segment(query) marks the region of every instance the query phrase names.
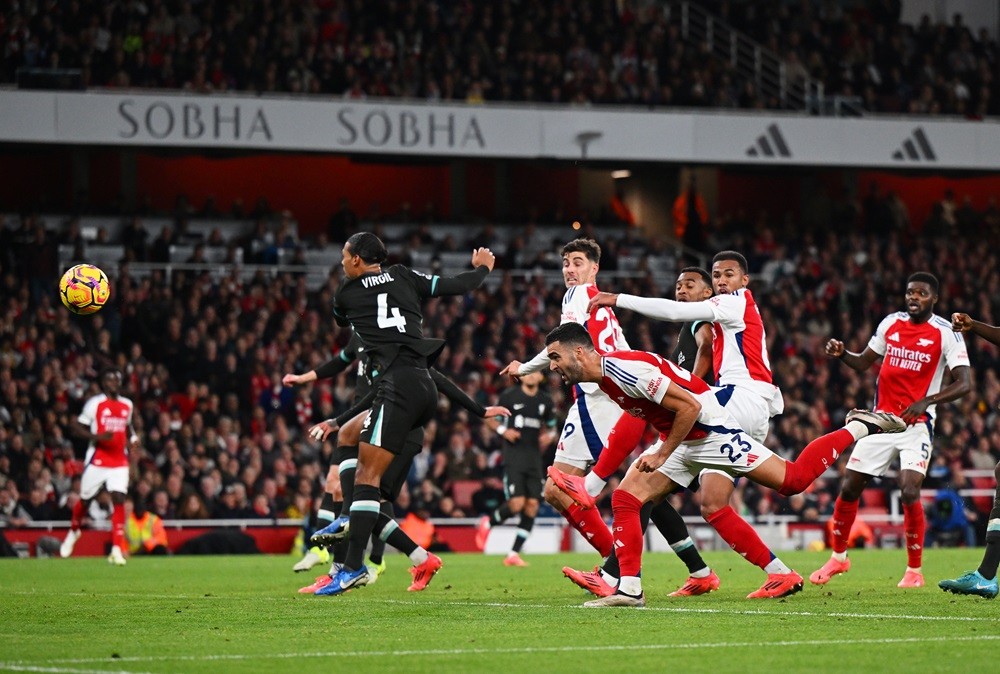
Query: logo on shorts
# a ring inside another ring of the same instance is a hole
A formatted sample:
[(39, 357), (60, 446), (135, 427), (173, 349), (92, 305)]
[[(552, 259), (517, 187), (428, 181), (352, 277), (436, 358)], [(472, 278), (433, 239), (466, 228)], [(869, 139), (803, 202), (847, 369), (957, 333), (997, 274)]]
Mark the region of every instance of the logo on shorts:
[(747, 466), (751, 466), (759, 457), (758, 455), (752, 453), (748, 453), (747, 458)]

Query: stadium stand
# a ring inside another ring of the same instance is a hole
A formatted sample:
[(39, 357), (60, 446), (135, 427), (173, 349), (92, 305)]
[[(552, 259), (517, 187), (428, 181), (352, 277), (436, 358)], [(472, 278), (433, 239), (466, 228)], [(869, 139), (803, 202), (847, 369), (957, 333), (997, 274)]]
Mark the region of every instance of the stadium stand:
[[(901, 24), (899, 0), (791, 3), (780, 0), (710, 0), (706, 2), (651, 2), (517, 3), (495, 0), (474, 3), (378, 2), (311, 0), (289, 4), (208, 1), (175, 6), (163, 0), (144, 3), (9, 3), (2, 16), (6, 37), (0, 83), (17, 83), (19, 74), (78, 73), (71, 86), (173, 89), (202, 94), (236, 91), (281, 94), (321, 94), (354, 98), (403, 97), (441, 101), (514, 101), (556, 104), (828, 110), (816, 94), (836, 102), (836, 112), (859, 114), (865, 111), (960, 115), (975, 118), (998, 114), (1000, 103), (994, 69), (1000, 54), (988, 31), (971, 31), (959, 16), (949, 23)], [(817, 82), (812, 92), (790, 98), (785, 92), (804, 79)], [(773, 60), (771, 77), (781, 88), (770, 88), (759, 63)], [(758, 67), (740, 68), (747, 59)]]
[[(38, 242), (60, 240), (76, 226), (72, 218), (28, 215), (7, 218), (0, 232), (0, 268), (6, 289), (0, 335), (0, 483), (19, 512), (32, 512), (31, 493), (40, 491), (55, 517), (64, 518), (77, 490), (82, 448), (68, 438), (67, 422), (94, 388), (95, 373), (107, 363), (126, 371), (125, 393), (133, 398), (145, 444), (135, 463), (135, 490), (168, 517), (200, 503), (211, 514), (225, 486), (239, 482), (248, 502), (238, 505), (250, 516), (249, 499), (266, 494), (270, 514), (295, 516), (308, 512), (320, 491), (330, 444), (318, 445), (303, 436), (307, 425), (346, 408), (354, 386), (350, 374), (288, 394), (272, 388), (275, 374), (309, 370), (338, 351), (347, 337), (329, 321), (330, 297), (339, 277), (336, 245), (317, 249), (308, 239), (282, 251), (271, 264), (149, 264), (121, 260), (123, 243), (85, 244), (89, 262), (107, 260), (115, 278), (112, 305), (88, 320), (76, 320), (57, 307), (50, 280), (32, 273), (55, 248)], [(773, 369), (786, 397), (786, 413), (775, 419), (768, 445), (783, 455), (838, 424), (847, 410), (872, 399), (874, 380), (821, 357), (822, 340), (834, 333), (859, 348), (873, 329), (872, 318), (899, 305), (892, 288), (908, 271), (935, 261), (942, 280), (941, 307), (972, 306), (988, 321), (996, 315), (997, 255), (972, 253), (970, 239), (949, 237), (944, 229), (903, 245), (904, 232), (834, 234), (800, 227), (799, 223), (760, 223), (757, 230), (733, 224), (739, 218), (723, 216), (708, 238), (711, 249), (731, 247), (752, 252), (752, 274), (769, 267), (772, 273), (754, 286), (769, 329)], [(508, 360), (538, 351), (547, 328), (557, 323), (562, 284), (558, 271), (515, 265), (496, 275), (497, 283), (463, 300), (435, 300), (427, 306), (425, 326), (429, 333), (449, 340), (438, 366), (478, 399), (492, 402), (507, 383), (496, 374)], [(998, 459), (998, 351), (981, 340), (968, 340), (978, 383), (973, 395), (940, 411), (935, 467), (970, 476), (970, 504), (982, 514), (992, 479), (981, 466)], [(462, 411), (447, 406), (438, 419), (410, 478), (411, 491), (427, 478), (447, 499), (439, 515), (470, 515), (476, 483), (498, 472), (498, 438)], [(762, 517), (784, 514), (822, 518), (830, 513), (838, 482), (833, 472), (806, 495), (804, 508), (751, 485), (741, 485), (736, 495), (745, 512)], [(603, 279), (605, 288), (668, 297), (674, 277), (666, 272), (688, 262), (657, 247), (656, 263), (639, 254)], [(405, 252), (422, 265), (464, 268), (466, 254), (447, 251), (449, 239), (465, 231), (461, 246), (478, 234), (478, 227), (434, 228), (419, 256)], [(622, 311), (622, 326), (634, 347), (669, 353), (675, 330)], [(457, 482), (449, 480), (447, 445), (457, 433), (475, 460)], [(885, 516), (897, 496), (874, 486), (863, 497), (866, 514)], [(593, 231), (609, 250), (626, 239), (637, 252), (649, 243), (611, 227)], [(979, 214), (987, 242), (997, 243), (1000, 229), (988, 211)], [(496, 227), (496, 237), (512, 240), (539, 228)], [(407, 225), (379, 225), (384, 236), (406, 238)], [(560, 382), (550, 378), (549, 386), (557, 402), (565, 400)], [(690, 496), (677, 500), (683, 513), (697, 514)], [(177, 259), (193, 254), (193, 246), (174, 246)], [(310, 288), (298, 279), (303, 271), (320, 282)], [(561, 231), (542, 229), (542, 239), (558, 239)], [(263, 228), (273, 235), (280, 222), (267, 221)], [(148, 257), (155, 242), (136, 252)], [(254, 238), (235, 250), (251, 250)], [(228, 248), (211, 248), (218, 257)]]
[[(818, 91), (845, 104), (834, 112), (957, 115), (977, 119), (1000, 114), (997, 43), (987, 32), (972, 32), (961, 20), (903, 24), (898, 1), (794, 3), (711, 0), (696, 4), (707, 32), (694, 29), (695, 2), (516, 3), (503, 0), (463, 3), (304, 0), (300, 2), (82, 2), (6, 4), (0, 18), (5, 40), (0, 84), (14, 84), (23, 73), (79, 71), (82, 87), (165, 89), (200, 94), (246, 93), (540, 104), (769, 109), (797, 107), (719, 54), (706, 35), (740, 26), (739, 40), (778, 57), (783, 79), (816, 81)], [(0, 481), (0, 522), (66, 518), (79, 489), (82, 449), (65, 431), (105, 364), (126, 372), (124, 392), (136, 402), (137, 426), (146, 440), (133, 468), (135, 492), (159, 515), (200, 521), (214, 516), (226, 487), (242, 483), (237, 511), (253, 518), (252, 498), (264, 495), (270, 515), (300, 517), (314, 506), (332, 447), (307, 440), (303, 428), (347, 408), (354, 390), (352, 374), (290, 392), (275, 386), (274, 375), (309, 370), (339, 351), (347, 339), (328, 319), (343, 241), (301, 237), (293, 217), (258, 204), (253, 213), (192, 212), (180, 194), (176, 213), (129, 215), (50, 213), (0, 214)], [(874, 380), (822, 358), (821, 342), (834, 333), (859, 349), (873, 331), (872, 319), (898, 306), (905, 272), (930, 266), (942, 277), (941, 308), (968, 307), (986, 322), (999, 323), (997, 254), (1000, 237), (1000, 210), (939, 207), (926, 222), (913, 222), (878, 194), (852, 210), (837, 203), (805, 222), (723, 212), (707, 234), (703, 250), (745, 250), (769, 333), (772, 365), (786, 398), (786, 413), (775, 420), (768, 444), (782, 455), (838, 425), (847, 410), (872, 400)], [(467, 268), (467, 248), (486, 236), (501, 260), (485, 289), (463, 299), (432, 301), (426, 311), (427, 332), (449, 340), (438, 366), (477, 399), (492, 402), (507, 383), (496, 374), (510, 360), (538, 352), (546, 330), (558, 322), (562, 286), (557, 251), (568, 230), (525, 220), (487, 226), (462, 221), (425, 226), (406, 218), (356, 223), (353, 229), (371, 229), (384, 238), (394, 259), (449, 274)], [(432, 503), (435, 516), (472, 515), (478, 485), (498, 472), (498, 437), (460, 410), (443, 406), (398, 507), (405, 514), (409, 500)], [(989, 510), (992, 473), (983, 466), (1000, 459), (1000, 353), (982, 340), (968, 340), (977, 380), (973, 395), (940, 411), (935, 467), (969, 478), (965, 494), (981, 516)], [(695, 260), (601, 218), (577, 233), (595, 237), (608, 252), (602, 286), (636, 294), (669, 296), (676, 269)], [(52, 291), (59, 270), (78, 260), (97, 264), (112, 274), (112, 304), (85, 322), (62, 312)], [(839, 481), (832, 471), (796, 504), (742, 482), (735, 496), (744, 513), (762, 517), (786, 515), (810, 521), (830, 515)], [(635, 347), (668, 354), (677, 331), (623, 311), (623, 329)], [(448, 442), (457, 434), (475, 459), (462, 479), (449, 479)], [(867, 514), (889, 516), (899, 496), (875, 485), (863, 497)], [(692, 497), (675, 501), (685, 515), (699, 513)], [(566, 395), (557, 378), (547, 383), (558, 404)], [(814, 112), (830, 112), (822, 101), (799, 102)]]

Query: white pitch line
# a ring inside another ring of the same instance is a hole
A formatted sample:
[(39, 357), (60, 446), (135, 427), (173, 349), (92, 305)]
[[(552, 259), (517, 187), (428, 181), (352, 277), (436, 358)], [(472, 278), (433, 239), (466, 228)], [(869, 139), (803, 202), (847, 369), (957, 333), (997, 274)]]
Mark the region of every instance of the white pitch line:
[[(791, 611), (748, 609), (693, 608), (656, 606), (636, 610), (678, 613), (702, 613), (727, 615), (817, 617), (824, 618), (895, 619), (926, 621), (947, 621), (1000, 622), (1000, 617), (960, 616), (939, 616), (896, 614), (877, 614), (834, 612), (827, 613), (804, 611)], [(486, 607), (493, 608), (528, 608), (532, 609), (547, 608), (588, 608), (581, 605), (534, 605), (507, 603), (483, 602), (427, 602), (385, 599), (371, 599), (372, 602), (421, 606), (437, 604), (452, 606)]]
[[(729, 609), (702, 607), (653, 606), (635, 610), (676, 613), (714, 614), (719, 615), (829, 618), (884, 619), (949, 622), (1000, 622), (1000, 617), (978, 616), (946, 616), (844, 612), (787, 611), (754, 609)], [(544, 609), (583, 609), (582, 604), (525, 604), (506, 602), (430, 601), (385, 599), (372, 597), (365, 602), (412, 606), (477, 607), (533, 610)], [(311, 598), (297, 595), (286, 597), (260, 597), (252, 595), (187, 595), (114, 593), (101, 595), (102, 597), (119, 596), (140, 599), (144, 598), (182, 601), (203, 600), (221, 600), (252, 599), (256, 602), (262, 600), (281, 602), (306, 601), (317, 601)], [(63, 593), (63, 596), (89, 596), (93, 593)], [(322, 601), (338, 601), (334, 598)]]
[(147, 673), (131, 672), (124, 670), (115, 671), (102, 669), (100, 670), (56, 667), (31, 665), (17, 662), (0, 662), (0, 670), (7, 671), (34, 672), (56, 674), (151, 674)]
[[(633, 644), (549, 647), (442, 649), (366, 651), (333, 651), (315, 652), (200, 655), (137, 656), (116, 658), (113, 662), (234, 661), (244, 660), (345, 657), (384, 657), (484, 655), (535, 654), (573, 652), (597, 652), (718, 649), (731, 648), (755, 648), (771, 646), (795, 647), (800, 646), (863, 645), (885, 645), (914, 643), (1000, 641), (1000, 635), (955, 636), (870, 639), (854, 639), (734, 642), (650, 644)], [(68, 664), (85, 664), (110, 661), (106, 659), (88, 658), (84, 659), (50, 660), (45, 662)]]

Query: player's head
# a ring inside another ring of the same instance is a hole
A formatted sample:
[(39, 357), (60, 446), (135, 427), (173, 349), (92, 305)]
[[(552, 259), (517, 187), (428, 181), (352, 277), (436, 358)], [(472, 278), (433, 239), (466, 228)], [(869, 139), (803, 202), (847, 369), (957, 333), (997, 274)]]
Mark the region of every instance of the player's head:
[(567, 287), (571, 287), (594, 282), (598, 271), (601, 253), (600, 247), (593, 239), (579, 238), (571, 241), (564, 246), (562, 252), (564, 281)]
[(726, 250), (718, 253), (713, 257), (712, 276), (715, 292), (719, 294), (731, 293), (746, 287), (749, 283), (748, 267), (746, 259), (742, 254), (731, 250)]
[(592, 339), (586, 328), (576, 322), (566, 322), (549, 332), (546, 338), (546, 348), (550, 361), (550, 369), (558, 373), (567, 384), (574, 385), (584, 381), (599, 381), (601, 369), (597, 368), (597, 377), (594, 379), (592, 368), (586, 367), (597, 355)]
[(699, 267), (683, 267), (678, 277), (675, 287), (675, 297), (677, 301), (686, 302), (693, 302), (708, 299), (713, 295), (712, 277), (707, 271)]
[(122, 381), (122, 377), (121, 372), (116, 368), (108, 367), (101, 370), (99, 374), (99, 385), (102, 391), (110, 397), (116, 397), (119, 393)]
[(358, 232), (351, 236), (344, 245), (342, 253), (342, 264), (347, 278), (355, 278), (365, 272), (366, 269), (374, 265), (379, 265), (387, 259), (388, 253), (386, 247), (379, 237), (370, 232)]
[(920, 321), (925, 320), (930, 317), (938, 297), (939, 283), (935, 276), (927, 272), (916, 272), (907, 279), (905, 298), (907, 312), (911, 318)]

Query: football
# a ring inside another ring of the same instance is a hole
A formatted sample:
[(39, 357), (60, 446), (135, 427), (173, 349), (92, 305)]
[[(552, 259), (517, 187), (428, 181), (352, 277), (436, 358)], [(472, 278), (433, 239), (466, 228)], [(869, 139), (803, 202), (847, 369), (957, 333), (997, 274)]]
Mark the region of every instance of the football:
[(99, 268), (93, 265), (81, 264), (70, 268), (63, 274), (59, 284), (59, 293), (63, 304), (71, 311), (80, 315), (92, 314), (100, 310), (108, 301), (110, 297), (110, 284), (107, 275)]

